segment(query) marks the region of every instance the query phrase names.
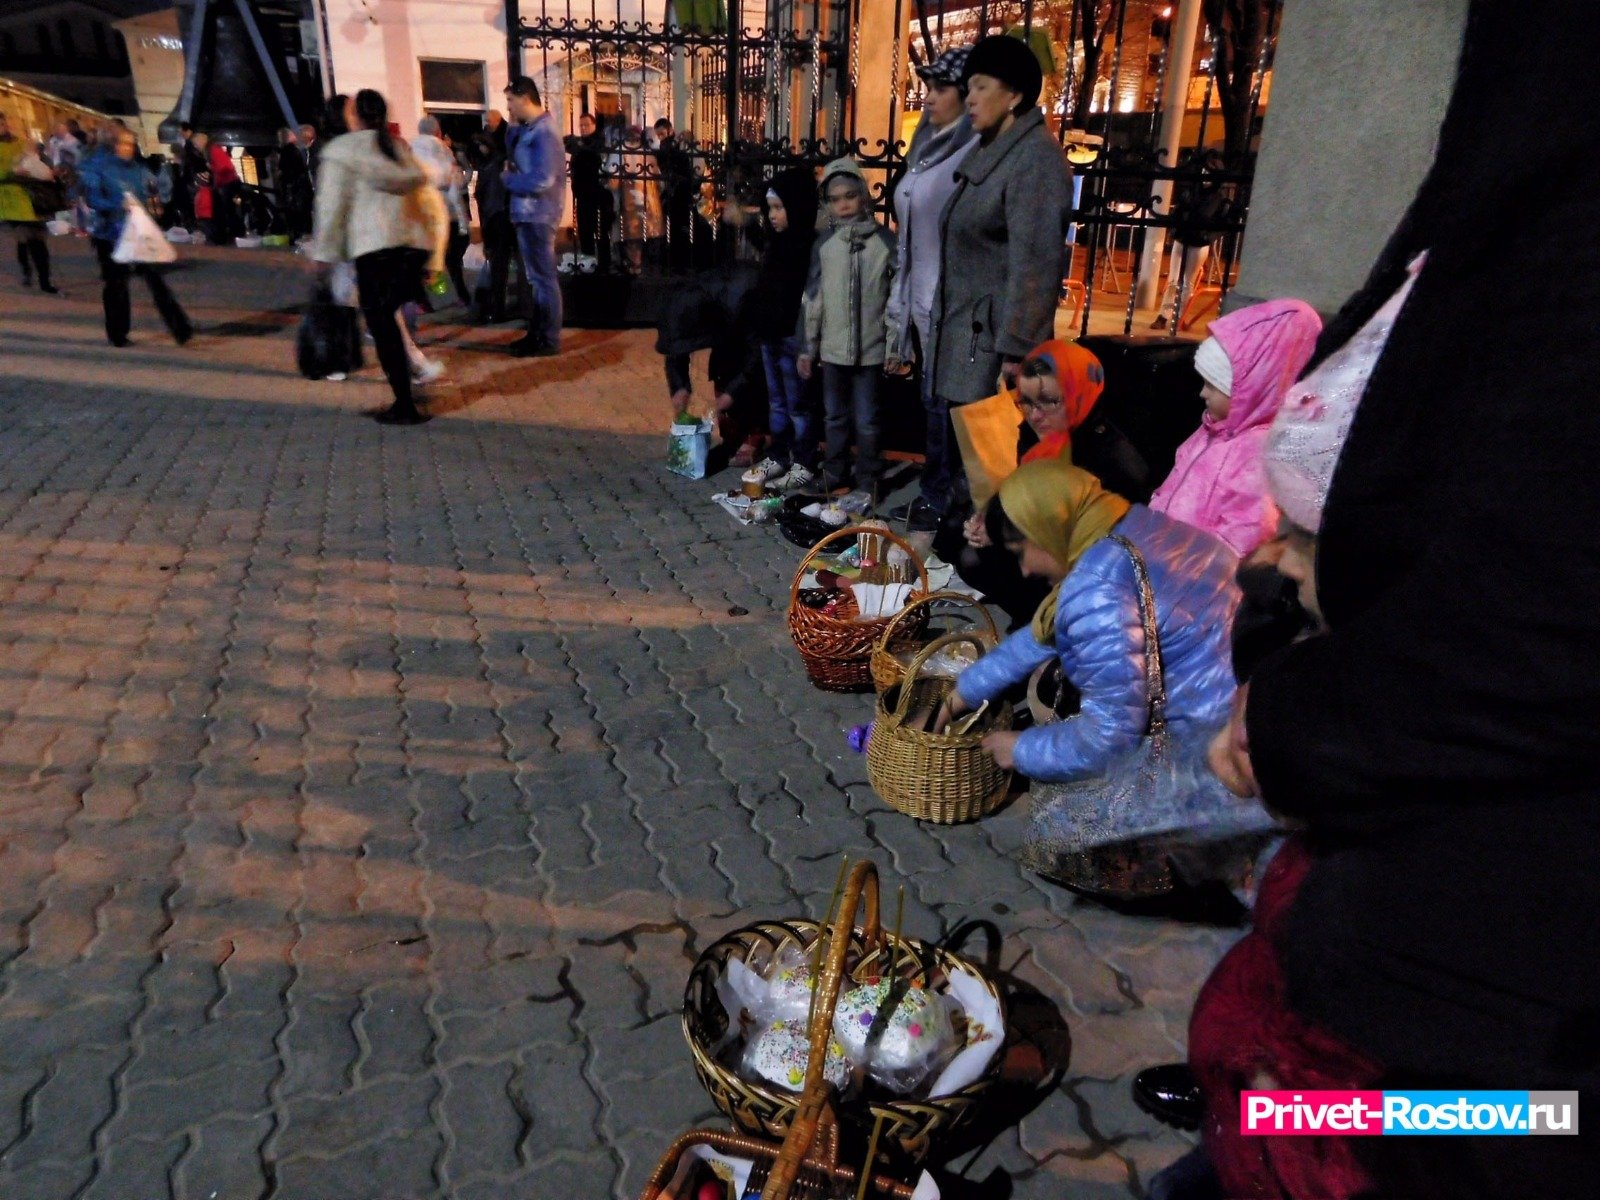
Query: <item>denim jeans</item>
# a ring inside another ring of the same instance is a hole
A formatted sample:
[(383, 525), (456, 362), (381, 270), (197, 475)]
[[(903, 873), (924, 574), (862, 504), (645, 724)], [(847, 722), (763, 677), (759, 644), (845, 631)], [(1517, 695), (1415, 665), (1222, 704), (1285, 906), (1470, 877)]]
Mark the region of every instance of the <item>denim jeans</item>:
[(952, 478), (952, 456), (958, 453), (951, 423), (949, 402), (932, 392), (933, 372), (929, 358), (933, 342), (931, 331), (914, 324), (912, 330), (917, 356), (921, 397), (925, 413), (925, 461), (920, 480), (919, 499), (942, 514), (949, 504)]
[(540, 340), (553, 347), (559, 347), (563, 317), (562, 300), (555, 248), (556, 231), (554, 226), (517, 223), (515, 228), (529, 294), (529, 336)]
[(811, 413), (807, 405), (805, 382), (799, 376), (796, 362), (803, 350), (799, 338), (789, 337), (777, 342), (761, 342), (760, 347), (769, 396), (769, 457), (786, 467), (797, 461), (809, 470), (815, 471), (817, 464), (817, 442)]
[(878, 483), (882, 466), (878, 450), (879, 427), (878, 414), (878, 380), (882, 370), (881, 365), (850, 366), (822, 363), (826, 425), (826, 459), (824, 473), (829, 485), (841, 486), (850, 480), (850, 448), (853, 433), (856, 450), (855, 487), (871, 491)]

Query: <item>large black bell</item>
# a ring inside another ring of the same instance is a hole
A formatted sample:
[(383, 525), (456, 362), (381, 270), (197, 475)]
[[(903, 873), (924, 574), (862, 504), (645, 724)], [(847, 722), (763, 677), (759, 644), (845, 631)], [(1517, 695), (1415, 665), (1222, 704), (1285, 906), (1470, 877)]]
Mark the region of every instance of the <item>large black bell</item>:
[(179, 18), (185, 37), (186, 74), (177, 107), (160, 126), (159, 137), (168, 144), (179, 140), (182, 122), (208, 134), (213, 142), (240, 147), (270, 147), (277, 143), (277, 129), (298, 124), (278, 63), (285, 61), (275, 24), (263, 21), (251, 0), (193, 0), (179, 5)]

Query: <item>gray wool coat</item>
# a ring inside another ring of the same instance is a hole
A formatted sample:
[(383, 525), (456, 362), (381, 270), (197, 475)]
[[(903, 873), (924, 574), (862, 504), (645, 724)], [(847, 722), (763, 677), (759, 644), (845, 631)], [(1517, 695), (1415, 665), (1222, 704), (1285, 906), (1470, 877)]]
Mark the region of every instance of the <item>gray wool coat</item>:
[(1062, 275), (1066, 217), (1070, 208), (1072, 175), (1063, 152), (1045, 125), (1042, 111), (1035, 109), (1019, 117), (1012, 127), (989, 144), (976, 147), (957, 168), (958, 186), (942, 216), (940, 286), (935, 308), (934, 394), (956, 406), (991, 396), (1004, 359), (1020, 359), (1036, 345), (1054, 336), (1054, 321)]

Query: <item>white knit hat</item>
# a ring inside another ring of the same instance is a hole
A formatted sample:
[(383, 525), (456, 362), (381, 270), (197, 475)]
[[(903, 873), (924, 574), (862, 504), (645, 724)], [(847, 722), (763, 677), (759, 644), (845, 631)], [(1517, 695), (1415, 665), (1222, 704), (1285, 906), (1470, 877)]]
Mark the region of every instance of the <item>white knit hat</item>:
[(1231, 396), (1233, 389), (1233, 369), (1231, 361), (1220, 343), (1213, 337), (1208, 337), (1200, 345), (1195, 354), (1194, 368), (1203, 379), (1223, 393)]

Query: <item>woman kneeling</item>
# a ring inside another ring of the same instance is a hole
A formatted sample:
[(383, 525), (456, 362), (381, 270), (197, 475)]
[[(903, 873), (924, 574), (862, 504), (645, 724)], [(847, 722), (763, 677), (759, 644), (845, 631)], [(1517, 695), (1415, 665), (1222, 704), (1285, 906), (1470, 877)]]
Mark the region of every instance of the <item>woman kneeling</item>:
[(1235, 556), (1219, 539), (1105, 491), (1095, 477), (1058, 459), (1026, 463), (1006, 480), (984, 515), (990, 540), (1017, 555), (1023, 573), (1054, 585), (1027, 628), (1018, 631), (961, 675), (949, 704), (952, 717), (996, 698), (1054, 659), (1079, 698), (1076, 715), (1023, 731), (994, 734), (984, 743), (998, 761), (1037, 782), (1067, 784), (1099, 777), (1136, 752), (1151, 730), (1152, 700), (1141, 574), (1147, 579), (1163, 680), (1166, 733), (1178, 754), (1200, 753), (1210, 735), (1225, 721), (1236, 686), (1229, 655), (1229, 631), (1238, 599)]

